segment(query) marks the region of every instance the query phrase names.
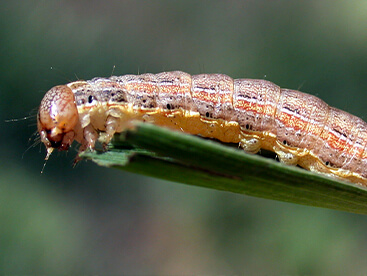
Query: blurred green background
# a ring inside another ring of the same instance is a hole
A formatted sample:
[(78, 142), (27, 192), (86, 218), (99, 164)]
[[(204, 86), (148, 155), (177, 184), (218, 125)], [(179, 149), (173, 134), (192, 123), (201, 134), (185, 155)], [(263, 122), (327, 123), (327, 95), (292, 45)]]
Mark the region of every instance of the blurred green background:
[(367, 2), (363, 1), (7, 1), (0, 6), (0, 119), (2, 148), (0, 172), (0, 274), (26, 273), (59, 274), (65, 273), (110, 274), (307, 274), (361, 274), (366, 272), (367, 216), (358, 215), (267, 200), (173, 183), (99, 167), (91, 162), (83, 162), (73, 169), (72, 162), (77, 150), (52, 154), (43, 174), (40, 174), (46, 149), (38, 145), (26, 151), (31, 144), (28, 140), (37, 127), (35, 117), (24, 121), (8, 122), (4, 120), (33, 115), (45, 92), (53, 86), (80, 79), (134, 73), (180, 70), (193, 74), (220, 72), (235, 78), (265, 78), (283, 87), (301, 90), (318, 96), (330, 104), (366, 119), (367, 83)]

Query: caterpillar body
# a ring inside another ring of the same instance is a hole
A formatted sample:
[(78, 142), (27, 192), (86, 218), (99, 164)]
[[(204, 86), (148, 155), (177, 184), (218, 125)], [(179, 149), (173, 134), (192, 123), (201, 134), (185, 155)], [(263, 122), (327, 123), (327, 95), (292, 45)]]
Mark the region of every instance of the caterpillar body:
[(328, 105), (317, 97), (291, 89), (282, 89), (270, 81), (251, 79), (233, 79), (223, 74), (211, 74), (191, 75), (178, 71), (153, 74), (115, 76), (108, 78), (97, 78), (87, 81), (78, 81), (54, 87), (46, 93), (40, 105), (37, 122), (39, 134), (47, 149), (46, 161), (54, 149), (67, 150), (74, 140), (82, 144), (78, 152), (94, 148), (97, 139), (106, 144), (112, 139), (113, 135), (126, 129), (132, 120), (142, 120), (194, 135), (217, 139), (223, 142), (238, 143), (247, 153), (255, 153), (262, 149), (270, 150), (276, 153), (281, 162), (292, 165), (298, 165), (304, 168), (367, 186), (367, 124), (360, 118)]

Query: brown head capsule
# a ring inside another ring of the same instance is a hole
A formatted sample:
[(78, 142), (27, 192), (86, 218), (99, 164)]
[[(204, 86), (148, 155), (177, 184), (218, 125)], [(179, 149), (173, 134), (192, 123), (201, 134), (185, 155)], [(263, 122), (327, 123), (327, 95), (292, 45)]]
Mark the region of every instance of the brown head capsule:
[(74, 129), (78, 121), (78, 113), (73, 92), (69, 87), (64, 85), (54, 87), (46, 93), (40, 105), (37, 121), (38, 130), (42, 141), (45, 145), (47, 150), (47, 154), (45, 160), (47, 160), (54, 149), (67, 150), (70, 146), (74, 139), (75, 135)]

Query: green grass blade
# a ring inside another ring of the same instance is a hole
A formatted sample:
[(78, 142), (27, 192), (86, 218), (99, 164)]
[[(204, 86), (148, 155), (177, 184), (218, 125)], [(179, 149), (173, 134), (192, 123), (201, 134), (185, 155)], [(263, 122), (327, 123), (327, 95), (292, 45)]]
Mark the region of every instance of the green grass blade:
[(246, 154), (241, 150), (212, 141), (178, 132), (172, 131), (146, 123), (135, 122), (135, 128), (116, 135), (109, 150), (105, 152), (88, 152), (81, 154), (83, 158), (91, 159), (100, 165), (119, 169), (177, 182), (271, 199), (307, 205), (334, 209), (363, 214), (367, 214), (367, 189), (356, 184), (346, 183), (298, 168), (282, 164), (274, 160), (260, 156)]

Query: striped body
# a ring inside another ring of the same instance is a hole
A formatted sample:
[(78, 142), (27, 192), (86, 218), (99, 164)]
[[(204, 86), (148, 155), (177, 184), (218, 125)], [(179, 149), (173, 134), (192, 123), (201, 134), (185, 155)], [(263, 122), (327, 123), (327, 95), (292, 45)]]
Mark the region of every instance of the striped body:
[[(96, 78), (89, 81), (79, 81), (56, 87), (57, 91), (70, 89), (74, 95), (79, 121), (72, 130), (74, 134), (73, 138), (83, 145), (81, 151), (87, 147), (94, 148), (94, 141), (99, 138), (107, 144), (115, 132), (121, 132), (126, 128), (131, 120), (138, 119), (188, 133), (216, 139), (224, 142), (239, 143), (247, 152), (255, 153), (262, 148), (276, 152), (281, 161), (288, 164), (298, 164), (304, 168), (366, 185), (367, 181), (367, 155), (366, 151), (367, 133), (367, 124), (359, 118), (343, 111), (329, 106), (317, 97), (294, 90), (282, 89), (268, 80), (234, 79), (222, 74), (205, 74), (192, 76), (183, 72), (176, 71), (156, 74), (128, 75), (106, 78)], [(40, 114), (47, 113), (52, 105), (45, 102), (55, 98), (52, 88), (41, 103)]]

